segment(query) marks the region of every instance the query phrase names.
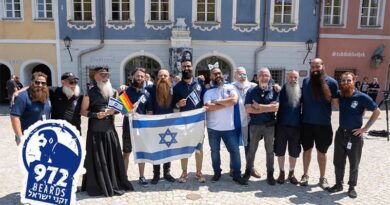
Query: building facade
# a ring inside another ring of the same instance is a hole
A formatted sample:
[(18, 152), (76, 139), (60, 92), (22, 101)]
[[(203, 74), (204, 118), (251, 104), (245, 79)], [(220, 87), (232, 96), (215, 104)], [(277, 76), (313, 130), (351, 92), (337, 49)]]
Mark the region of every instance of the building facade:
[[(320, 37), (318, 49), (318, 54), (325, 62), (327, 73), (339, 79), (340, 74), (346, 71), (350, 71), (358, 75), (360, 82), (366, 76), (371, 83), (374, 78), (378, 78), (381, 90), (389, 90), (390, 76), (390, 2), (385, 0), (324, 0), (322, 6), (322, 15), (320, 27)], [(383, 95), (378, 95), (381, 99)]]
[(58, 34), (55, 21), (57, 13), (57, 5), (56, 1), (48, 0), (0, 0), (0, 88), (1, 90), (0, 103), (8, 100), (6, 95), (5, 84), (12, 74), (18, 75), (23, 85), (29, 84), (33, 72), (38, 71), (42, 71), (48, 75), (48, 85), (57, 85), (58, 81), (58, 72), (57, 59), (59, 56), (57, 34)]
[(202, 74), (208, 76), (208, 65), (218, 62), (227, 81), (231, 81), (234, 67), (245, 66), (251, 79), (257, 68), (265, 66), (270, 68), (276, 82), (283, 83), (285, 79), (285, 72), (291, 69), (299, 70), (304, 77), (309, 67), (307, 62), (315, 56), (315, 52), (307, 49), (306, 42), (316, 42), (318, 18), (320, 7), (316, 0), (305, 1), (301, 0), (247, 0), (243, 1), (233, 0), (109, 0), (102, 1), (92, 0), (70, 0), (60, 1), (58, 7), (60, 40), (68, 36), (73, 40), (68, 52), (61, 43), (60, 55), (62, 70), (72, 71), (81, 76), (81, 81), (84, 86), (88, 82), (88, 70), (95, 66), (108, 66), (111, 70), (111, 79), (114, 86), (126, 83), (131, 70), (137, 67), (145, 67), (154, 77), (160, 68), (169, 68), (174, 76), (179, 70), (179, 62), (183, 57), (183, 53), (191, 53), (195, 75)]

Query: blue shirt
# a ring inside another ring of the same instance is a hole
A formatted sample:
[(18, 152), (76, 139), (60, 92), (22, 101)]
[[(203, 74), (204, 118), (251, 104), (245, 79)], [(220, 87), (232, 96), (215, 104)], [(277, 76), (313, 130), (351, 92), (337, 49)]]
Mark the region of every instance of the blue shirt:
[(279, 94), (279, 108), (277, 114), (277, 120), (279, 124), (287, 125), (290, 126), (299, 127), (301, 122), (301, 103), (294, 107), (289, 101), (289, 99), (287, 95), (286, 86), (287, 85), (284, 85), (281, 90)]
[[(245, 105), (249, 104), (253, 104), (253, 100), (260, 104), (269, 104), (274, 101), (278, 101), (278, 93), (271, 87), (265, 90), (260, 89), (260, 88), (261, 87), (257, 86), (248, 90), (245, 100)], [(250, 113), (250, 125), (261, 125), (271, 121), (275, 120), (275, 113), (271, 112), (267, 113), (255, 114)]]
[[(156, 85), (154, 85), (150, 87), (146, 87), (147, 90), (150, 94), (150, 100), (146, 101), (149, 103), (147, 111), (152, 111), (154, 115), (159, 114), (164, 114), (173, 113), (173, 106), (175, 106), (171, 103), (168, 107), (165, 108), (161, 107), (157, 104), (156, 95)], [(171, 88), (171, 95), (173, 91)]]
[(20, 117), (22, 133), (23, 132), (30, 126), (36, 122), (40, 120), (50, 119), (51, 105), (49, 98), (44, 104), (43, 104), (39, 102), (32, 102), (32, 101), (28, 93), (30, 89), (26, 89), (28, 90), (23, 91), (16, 97), (14, 105), (12, 107), (10, 115), (13, 116)]
[[(140, 90), (142, 91), (137, 92), (136, 88), (129, 86), (125, 91), (130, 100), (133, 104), (137, 102), (143, 94), (144, 96), (145, 94), (145, 103), (140, 102), (136, 111), (137, 113), (142, 114), (146, 114), (147, 109), (148, 110), (151, 110), (150, 103), (147, 102), (150, 101), (150, 93), (145, 89)], [(129, 132), (129, 120), (127, 116), (125, 116), (123, 120), (123, 132)]]
[[(331, 102), (326, 100), (327, 99), (316, 100), (313, 95), (309, 77), (303, 80), (302, 88), (303, 116), (303, 123), (322, 125), (331, 125), (331, 113), (332, 109), (331, 106)], [(326, 75), (325, 80), (328, 85), (331, 92), (332, 98), (337, 98), (338, 94), (338, 84), (336, 80)]]
[(363, 121), (363, 113), (365, 109), (366, 109), (370, 111), (374, 111), (378, 107), (376, 103), (366, 94), (359, 91), (355, 91), (352, 96), (353, 97), (340, 97), (339, 102), (340, 113), (339, 118), (339, 123), (341, 128), (346, 129), (357, 129), (362, 127)]
[[(189, 84), (183, 80), (178, 83), (173, 89), (173, 105), (175, 105), (182, 99), (187, 98), (185, 106), (180, 108), (180, 111), (187, 111), (202, 108), (203, 104), (203, 98), (205, 91), (204, 83), (198, 78), (193, 78), (192, 82), (193, 83)], [(196, 95), (189, 96), (193, 91)], [(194, 97), (198, 99), (196, 100), (190, 99)], [(194, 102), (198, 104), (195, 105)]]

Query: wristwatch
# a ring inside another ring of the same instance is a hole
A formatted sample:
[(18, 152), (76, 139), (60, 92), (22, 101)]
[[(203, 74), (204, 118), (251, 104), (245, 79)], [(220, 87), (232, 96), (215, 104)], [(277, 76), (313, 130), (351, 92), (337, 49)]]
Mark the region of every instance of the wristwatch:
[(15, 141), (20, 141), (21, 139), (21, 137), (16, 135), (15, 136)]

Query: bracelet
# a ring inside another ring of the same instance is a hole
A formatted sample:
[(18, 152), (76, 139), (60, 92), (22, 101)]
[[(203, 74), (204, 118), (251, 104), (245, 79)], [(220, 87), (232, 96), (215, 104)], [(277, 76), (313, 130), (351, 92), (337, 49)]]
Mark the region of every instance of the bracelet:
[(21, 137), (16, 135), (15, 136), (15, 141), (20, 141), (21, 139)]

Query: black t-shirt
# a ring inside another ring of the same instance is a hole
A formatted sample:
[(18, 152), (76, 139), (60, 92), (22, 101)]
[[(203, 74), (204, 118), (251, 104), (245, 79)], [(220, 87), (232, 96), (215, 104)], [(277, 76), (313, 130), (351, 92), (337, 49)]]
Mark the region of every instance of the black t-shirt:
[(80, 131), (81, 129), (80, 125), (81, 123), (81, 117), (80, 113), (82, 101), (83, 99), (83, 95), (80, 95), (77, 97), (74, 96), (69, 99), (68, 98), (63, 92), (61, 87), (51, 87), (50, 90), (50, 99), (52, 106), (51, 118), (54, 119), (62, 119), (67, 121), (73, 125)]

